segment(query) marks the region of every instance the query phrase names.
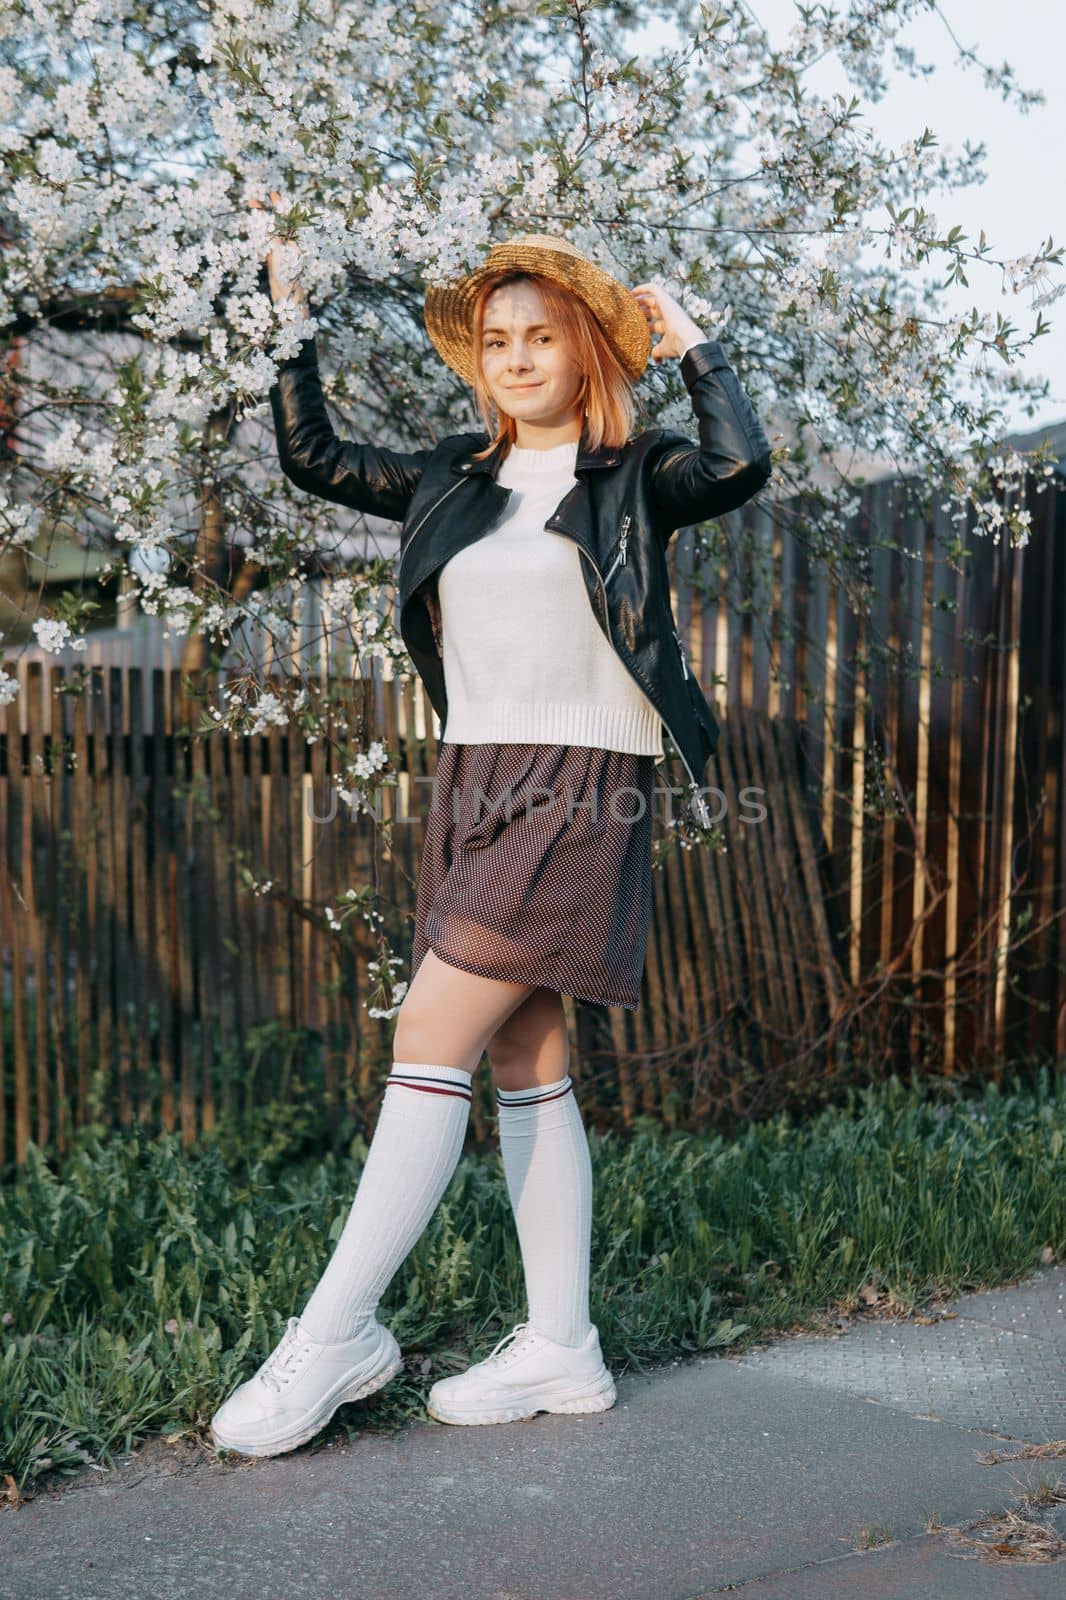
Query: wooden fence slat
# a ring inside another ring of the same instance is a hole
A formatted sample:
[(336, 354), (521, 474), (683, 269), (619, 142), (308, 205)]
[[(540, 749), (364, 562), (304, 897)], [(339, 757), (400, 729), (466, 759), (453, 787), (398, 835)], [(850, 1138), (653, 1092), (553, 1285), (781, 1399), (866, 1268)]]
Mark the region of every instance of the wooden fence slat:
[(52, 1124), (52, 1086), (49, 1066), (49, 990), (46, 923), (48, 905), (49, 813), (46, 767), (44, 716), (44, 673), (40, 663), (32, 663), (29, 676), (30, 702), (28, 714), (29, 746), (29, 827), (23, 837), (23, 889), (29, 913), (33, 955), (35, 1140), (41, 1146), (47, 1142)]
[[(903, 519), (900, 493), (894, 487), (891, 493), (890, 510), (892, 521), (891, 559), (888, 590), (889, 597), (885, 644), (887, 655), (887, 683), (884, 701), (883, 725), (885, 742), (886, 766), (893, 775), (898, 775), (901, 762), (902, 706), (902, 667), (900, 577), (902, 564), (901, 551)], [(897, 900), (897, 834), (902, 830), (893, 812), (883, 820), (880, 881), (881, 895), (881, 929), (879, 961), (886, 969), (896, 948), (894, 923)]]
[(92, 826), (97, 867), (94, 898), (94, 929), (96, 968), (96, 1057), (102, 1116), (106, 1119), (113, 1114), (117, 1101), (116, 1035), (113, 996), (113, 979), (117, 916), (114, 901), (114, 884), (111, 866), (112, 754), (110, 749), (108, 686), (106, 669), (95, 666), (90, 669), (90, 702), (92, 726)]
[(929, 886), (926, 865), (929, 818), (929, 772), (933, 582), (935, 575), (933, 529), (928, 518), (920, 533), (923, 554), (920, 579), (914, 586), (920, 607), (917, 627), (916, 708), (914, 733), (915, 775), (913, 810), (915, 836), (909, 919), (916, 927), (910, 962), (916, 1003), (910, 1016), (909, 1051), (912, 1059), (920, 1059), (922, 1052), (923, 1009), (922, 974), (924, 967), (924, 913)]
[(331, 869), (331, 837), (335, 832), (335, 821), (327, 821), (331, 810), (329, 760), (334, 721), (326, 709), (328, 680), (320, 677), (317, 688), (319, 717), (327, 716), (327, 732), (310, 747), (310, 819), (306, 824), (311, 873), (310, 892), (315, 926), (311, 949), (311, 979), (314, 990), (314, 1026), (321, 1041), (324, 1098), (327, 1118), (333, 1136), (339, 1127), (341, 1111), (338, 1064), (333, 1033), (333, 1013), (331, 989), (334, 980), (333, 935), (322, 921), (327, 905), (335, 910), (336, 882)]
[(781, 787), (797, 798), (792, 808), (795, 821), (794, 834), (806, 895), (805, 904), (810, 924), (808, 939), (813, 964), (817, 967), (823, 989), (833, 1009), (844, 995), (844, 984), (836, 958), (833, 939), (825, 902), (819, 890), (819, 875), (815, 847), (804, 811), (804, 791), (791, 732), (787, 724), (779, 724), (780, 736), (775, 742), (779, 765), (778, 770)]
[[(8, 851), (11, 834), (11, 810), (9, 800), (10, 779), (9, 775), (13, 754), (7, 727), (12, 701), (5, 712), (0, 702), (0, 730), (4, 740), (0, 770), (0, 954), (12, 948), (11, 872)], [(8, 1163), (8, 1123), (7, 1106), (9, 1087), (14, 1098), (14, 1057), (7, 1044), (7, 1018), (9, 1014), (4, 963), (0, 959), (0, 1170)]]
[[(690, 1023), (691, 1031), (705, 1040), (693, 1069), (703, 1078), (703, 1067), (713, 1064), (716, 1053), (712, 1031), (715, 1018), (715, 967), (711, 929), (699, 859), (708, 847), (698, 846), (680, 852), (680, 864), (686, 900), (689, 909), (688, 926), (689, 960), (692, 966), (695, 1007)], [(699, 1096), (694, 1092), (692, 1114), (697, 1117), (709, 1111), (709, 1106), (699, 1109)]]
[(68, 1102), (72, 1079), (68, 1009), (68, 948), (71, 913), (69, 898), (76, 881), (76, 871), (64, 824), (66, 746), (64, 722), (63, 668), (53, 664), (47, 674), (49, 717), (47, 798), (48, 807), (43, 836), (46, 899), (44, 909), (47, 944), (46, 966), (49, 971), (49, 1029), (51, 1044), (51, 1071), (53, 1106), (53, 1136), (58, 1154), (66, 1153), (73, 1108)]
[(1001, 836), (998, 854), (1000, 873), (997, 889), (998, 901), (994, 987), (994, 1027), (993, 1044), (997, 1059), (997, 1082), (1001, 1079), (1006, 1047), (1009, 948), (1012, 921), (1016, 812), (1019, 784), (1017, 765), (1020, 706), (1020, 613), (1025, 547), (1006, 551), (1007, 572), (1007, 634), (1003, 642), (1005, 691), (1002, 703), (1004, 734), (999, 763), (1002, 774), (1002, 799)]
[[(346, 1103), (363, 1106), (360, 1068), (364, 1039), (364, 1017), (361, 1007), (357, 958), (354, 946), (362, 937), (362, 930), (351, 920), (348, 925), (347, 942), (337, 948), (337, 963), (340, 980), (341, 1015), (343, 1020), (343, 1084)], [(342, 822), (339, 841), (340, 881), (346, 888), (360, 884), (362, 865), (361, 823), (341, 801)], [(342, 744), (337, 754), (338, 772), (346, 765), (359, 737), (361, 709), (361, 691), (354, 677), (347, 677), (340, 687), (339, 709), (341, 714)]]
[[(664, 864), (667, 929), (669, 944), (665, 947), (676, 987), (677, 1001), (674, 1024), (676, 1043), (687, 1043), (689, 1030), (687, 1020), (696, 1010), (696, 986), (691, 957), (691, 941), (689, 933), (689, 909), (687, 905), (680, 859), (685, 847), (681, 846), (667, 854)], [(664, 1114), (672, 1103), (672, 1074), (665, 1059), (660, 1059), (657, 1069), (659, 1108), (660, 1114)], [(667, 1120), (671, 1123), (676, 1119), (676, 1111), (669, 1110)]]
[[(212, 815), (226, 792), (225, 773), (226, 741), (217, 734), (194, 737), (191, 748), (192, 778), (198, 798), (195, 814), (195, 853), (196, 865), (194, 917), (192, 940), (193, 982), (198, 1001), (200, 1124), (205, 1132), (216, 1124), (216, 1058), (217, 1036), (225, 1037), (221, 1025), (226, 997), (221, 983), (223, 919), (225, 911), (216, 846), (219, 836)], [(197, 725), (208, 708), (219, 708), (218, 672), (205, 670), (200, 676), (201, 699), (197, 707)]]
[(122, 668), (106, 668), (112, 762), (109, 863), (109, 879), (115, 907), (113, 960), (119, 1123), (128, 1128), (133, 1124), (136, 1095), (130, 1013), (136, 999), (133, 968), (134, 958), (129, 921), (128, 850), (130, 807), (129, 743), (127, 713), (124, 703), (124, 674)]
[(753, 974), (748, 986), (748, 999), (759, 1040), (759, 1064), (764, 1068), (781, 1066), (783, 1040), (803, 1038), (805, 1017), (798, 971), (806, 957), (806, 943), (802, 940), (792, 948), (782, 936), (792, 909), (792, 873), (788, 863), (777, 854), (775, 845), (796, 798), (786, 785), (771, 779), (772, 748), (761, 736), (763, 719), (758, 713), (743, 718), (738, 738), (746, 750), (751, 782), (757, 783), (767, 814), (762, 820), (741, 827), (749, 852), (750, 871), (742, 876), (751, 884), (749, 919), (757, 944), (751, 951)]
[(28, 782), (24, 766), (19, 704), (17, 700), (8, 703), (6, 716), (7, 754), (5, 850), (2, 892), (4, 936), (11, 954), (12, 995), (11, 1008), (14, 1093), (13, 1157), (16, 1163), (24, 1162), (28, 1143), (32, 1137), (27, 955), (29, 946), (30, 914), (23, 886), (26, 832), (30, 824)]
[[(734, 829), (727, 809), (723, 818), (723, 832), (729, 854), (725, 859), (719, 851), (701, 851), (697, 859), (708, 912), (711, 947), (714, 961), (715, 983), (712, 999), (716, 1057), (721, 1062), (739, 1060), (742, 1052), (743, 1022), (738, 1009), (735, 967), (739, 956), (738, 944), (733, 935), (734, 914), (727, 890), (735, 857), (731, 841)], [(722, 762), (722, 747), (734, 724), (731, 717), (724, 725), (716, 761), (716, 784), (728, 798), (731, 792)], [(737, 1111), (741, 1106), (742, 1087), (738, 1075), (731, 1076), (731, 1103)]]
[(262, 864), (261, 821), (264, 787), (268, 780), (266, 769), (266, 742), (262, 735), (245, 734), (239, 737), (235, 790), (235, 839), (243, 858), (234, 866), (234, 893), (240, 921), (237, 937), (240, 969), (243, 979), (245, 1037), (272, 1013), (268, 969), (269, 947), (265, 945), (266, 917), (261, 898), (249, 893), (243, 882), (242, 867), (258, 873)]
[(957, 1061), (958, 990), (957, 965), (960, 948), (960, 925), (961, 824), (964, 688), (963, 678), (964, 664), (962, 618), (964, 613), (965, 566), (960, 562), (953, 584), (954, 624), (952, 632), (950, 697), (945, 777), (946, 781), (944, 856), (946, 887), (944, 930), (944, 956), (943, 1069), (946, 1075), (954, 1074)]
[(76, 1084), (75, 1121), (80, 1125), (88, 1121), (92, 1066), (92, 1011), (93, 985), (91, 962), (96, 947), (95, 910), (97, 869), (94, 828), (92, 822), (92, 777), (90, 767), (89, 716), (90, 700), (88, 683), (73, 699), (72, 730), (73, 770), (69, 780), (71, 812), (72, 853), (75, 883), (76, 949), (74, 1010), (75, 1014), (75, 1062)]
[[(666, 923), (666, 896), (663, 889), (663, 870), (659, 866), (651, 876), (651, 925), (648, 929), (648, 943), (643, 971), (643, 988), (656, 1018), (667, 1018), (671, 1012), (669, 1004), (669, 980), (663, 962), (664, 927)], [(655, 1095), (651, 1086), (650, 1062), (646, 1054), (639, 1062), (635, 1092), (640, 1094), (639, 1114), (650, 1115), (655, 1111)], [(666, 785), (672, 783), (672, 757), (663, 762)], [(669, 1033), (669, 1020), (665, 1026)]]
[(158, 1048), (159, 1114), (163, 1128), (168, 1132), (176, 1131), (178, 1116), (175, 1094), (176, 1071), (173, 1000), (170, 978), (173, 931), (168, 912), (170, 872), (172, 851), (170, 791), (173, 780), (167, 759), (173, 756), (173, 726), (169, 711), (166, 672), (159, 667), (150, 674), (153, 717), (149, 827), (151, 846), (151, 940), (155, 994), (159, 1023)]
[[(303, 916), (308, 904), (307, 867), (303, 813), (305, 801), (304, 786), (305, 741), (294, 721), (290, 721), (288, 727), (282, 730), (281, 742), (287, 775), (283, 791), (286, 814), (287, 863), (285, 884), (292, 899), (286, 913), (290, 968), (288, 988), (288, 1025), (294, 1030), (307, 1028), (309, 1015), (308, 974), (304, 940), (309, 927)], [(296, 1067), (294, 1057), (290, 1067)]]
[[(1023, 1026), (1026, 1050), (1034, 1054), (1042, 1047), (1041, 1032), (1047, 1033), (1047, 1018), (1054, 1008), (1055, 973), (1052, 961), (1055, 870), (1055, 820), (1057, 813), (1057, 775), (1051, 750), (1054, 734), (1050, 718), (1040, 717), (1030, 721), (1021, 757), (1036, 779), (1037, 795), (1042, 781), (1046, 797), (1034, 829), (1030, 848), (1034, 881), (1032, 898), (1036, 927), (1026, 971), (1027, 1011)], [(1020, 628), (1020, 640), (1039, 639), (1036, 662), (1030, 662), (1022, 692), (1031, 694), (1035, 707), (1053, 705), (1055, 603), (1066, 587), (1055, 588), (1055, 547), (1053, 535), (1053, 496), (1049, 493), (1037, 494), (1030, 479), (1026, 485), (1025, 504), (1033, 519), (1034, 537), (1029, 549), (1022, 599), (1025, 609)], [(1058, 705), (1066, 704), (1060, 695)]]
[[(282, 799), (279, 729), (263, 730), (256, 740), (260, 762), (257, 772), (256, 825), (257, 841), (251, 867), (257, 884), (281, 876), (284, 853), (284, 835), (276, 814)], [(255, 896), (262, 966), (260, 997), (263, 1018), (282, 1019), (286, 1013), (284, 989), (279, 969), (283, 956), (284, 926), (280, 911), (270, 891)], [(276, 1094), (277, 1084), (260, 1080), (255, 1098)], [(268, 692), (276, 693), (281, 685), (275, 675), (267, 683)]]
[[(748, 1014), (764, 1010), (758, 995), (759, 974), (754, 959), (756, 936), (752, 899), (753, 889), (751, 830), (738, 827), (729, 832), (729, 849), (733, 865), (723, 882), (730, 890), (729, 950), (733, 969), (732, 999), (734, 1004), (742, 1004)], [(721, 742), (718, 752), (726, 794), (734, 796), (746, 781), (746, 774), (737, 769), (742, 759), (738, 722), (732, 738)], [(746, 1072), (761, 1063), (752, 1060), (753, 1037), (750, 1022), (745, 1026), (738, 1016), (738, 1028), (734, 1044), (739, 1063)]]
[[(173, 744), (175, 755), (173, 824), (176, 847), (174, 858), (177, 868), (173, 884), (173, 931), (172, 970), (176, 970), (175, 1000), (180, 1071), (180, 1134), (183, 1147), (191, 1147), (199, 1130), (199, 1104), (197, 1063), (199, 1047), (194, 969), (196, 883), (200, 868), (196, 852), (196, 828), (193, 799), (189, 786), (192, 770), (191, 747), (194, 742), (192, 731), (198, 719), (198, 703), (192, 677), (176, 668), (172, 685), (172, 701), (175, 729)], [(201, 1011), (199, 1029), (206, 1025)]]

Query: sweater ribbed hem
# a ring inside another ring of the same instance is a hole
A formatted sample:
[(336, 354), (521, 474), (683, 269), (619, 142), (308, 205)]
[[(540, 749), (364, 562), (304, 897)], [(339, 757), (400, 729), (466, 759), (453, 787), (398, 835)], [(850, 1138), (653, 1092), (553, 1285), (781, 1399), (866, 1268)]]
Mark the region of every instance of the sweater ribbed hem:
[(663, 757), (661, 717), (653, 707), (575, 703), (497, 702), (484, 704), (449, 700), (443, 739), (450, 743), (544, 743), (580, 745)]

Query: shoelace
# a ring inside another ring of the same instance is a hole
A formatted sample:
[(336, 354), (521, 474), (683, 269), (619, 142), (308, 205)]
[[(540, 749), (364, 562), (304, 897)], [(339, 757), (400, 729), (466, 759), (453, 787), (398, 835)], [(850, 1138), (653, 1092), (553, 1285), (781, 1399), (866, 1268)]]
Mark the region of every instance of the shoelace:
[(510, 1346), (500, 1358), (498, 1364), (502, 1365), (516, 1353), (522, 1337), (532, 1326), (529, 1320), (518, 1323), (499, 1340), (486, 1360), (489, 1362), (496, 1361), (498, 1355), (506, 1344)]
[(260, 1379), (278, 1392), (290, 1380), (299, 1364), (309, 1351), (307, 1345), (299, 1342), (297, 1332), (298, 1318), (294, 1316), (288, 1319), (285, 1335), (259, 1371)]

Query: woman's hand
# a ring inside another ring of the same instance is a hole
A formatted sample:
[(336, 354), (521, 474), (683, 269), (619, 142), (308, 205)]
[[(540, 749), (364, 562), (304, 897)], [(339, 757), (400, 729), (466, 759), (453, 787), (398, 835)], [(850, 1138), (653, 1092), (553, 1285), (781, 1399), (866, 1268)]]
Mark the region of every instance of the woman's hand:
[[(295, 268), (299, 253), (298, 248), (294, 243), (285, 241), (275, 235), (271, 242), (266, 259), (271, 298), (275, 306), (285, 302), (290, 303), (298, 310), (306, 313), (308, 309), (307, 293), (295, 278)], [(275, 190), (269, 195), (275, 212), (281, 203), (281, 197)], [(253, 199), (248, 202), (253, 209), (267, 209), (260, 200)]]
[(651, 359), (658, 361), (681, 356), (690, 345), (705, 341), (706, 336), (669, 292), (656, 283), (645, 283), (634, 288), (632, 292), (645, 316), (653, 335), (658, 333), (663, 335), (651, 351)]

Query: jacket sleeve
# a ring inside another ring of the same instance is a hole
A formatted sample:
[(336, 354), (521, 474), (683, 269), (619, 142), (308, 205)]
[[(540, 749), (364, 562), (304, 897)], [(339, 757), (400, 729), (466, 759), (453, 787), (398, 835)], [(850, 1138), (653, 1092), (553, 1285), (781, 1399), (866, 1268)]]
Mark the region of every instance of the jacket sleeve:
[(681, 360), (681, 376), (690, 394), (700, 436), (697, 448), (686, 435), (666, 428), (649, 458), (651, 504), (659, 512), (660, 532), (667, 541), (674, 530), (708, 520), (739, 507), (759, 491), (771, 477), (770, 448), (765, 433), (731, 367), (719, 340), (691, 345)]
[(432, 450), (426, 448), (408, 454), (382, 447), (338, 439), (327, 414), (319, 370), (316, 344), (314, 338), (304, 341), (295, 355), (279, 363), (278, 378), (269, 393), (280, 465), (288, 478), (306, 492), (387, 519), (403, 521)]

